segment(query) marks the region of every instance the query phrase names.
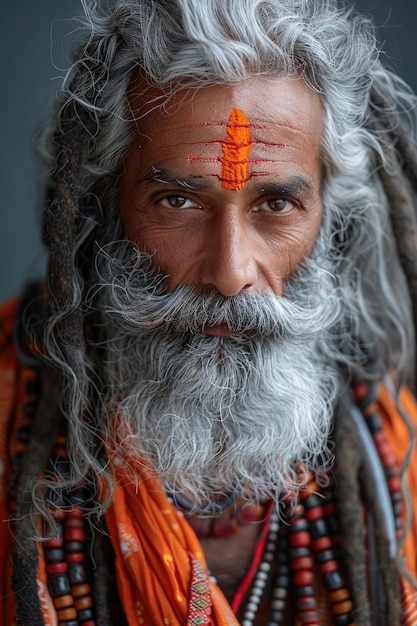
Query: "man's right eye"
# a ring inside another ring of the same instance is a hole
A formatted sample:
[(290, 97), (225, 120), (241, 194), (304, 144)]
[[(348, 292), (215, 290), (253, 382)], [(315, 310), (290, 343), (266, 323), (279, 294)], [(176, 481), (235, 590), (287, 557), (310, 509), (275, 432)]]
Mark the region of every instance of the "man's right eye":
[(182, 208), (193, 208), (198, 206), (196, 202), (184, 196), (178, 195), (169, 195), (159, 200), (159, 204), (165, 207), (177, 209)]

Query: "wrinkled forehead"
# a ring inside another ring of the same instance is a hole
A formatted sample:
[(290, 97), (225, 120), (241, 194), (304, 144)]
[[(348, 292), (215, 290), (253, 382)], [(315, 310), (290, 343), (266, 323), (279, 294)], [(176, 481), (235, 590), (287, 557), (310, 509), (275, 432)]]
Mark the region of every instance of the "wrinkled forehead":
[(312, 168), (319, 155), (324, 113), (320, 97), (300, 79), (275, 79), (255, 78), (236, 85), (226, 85), (197, 89), (183, 90), (172, 97), (160, 90), (147, 87), (139, 82), (130, 91), (129, 102), (137, 131), (136, 141), (138, 150), (146, 152), (150, 159), (177, 160), (182, 157), (192, 170), (194, 165), (211, 164), (216, 170), (218, 179), (225, 188), (240, 190), (249, 178), (268, 173), (269, 163), (298, 161), (305, 157)]
[(301, 77), (263, 77), (259, 76), (234, 84), (223, 84), (187, 89), (183, 88), (175, 91), (165, 90), (151, 85), (143, 78), (136, 79), (130, 86), (128, 93), (128, 105), (133, 117), (140, 125), (151, 115), (158, 115), (162, 117), (178, 116), (184, 113), (197, 116), (199, 111), (209, 116), (221, 116), (223, 120), (225, 111), (229, 111), (236, 107), (253, 109), (253, 111), (260, 120), (274, 122), (278, 111), (283, 121), (287, 118), (290, 123), (294, 111), (298, 110), (299, 114), (319, 112), (324, 117), (324, 108), (319, 94), (307, 85)]

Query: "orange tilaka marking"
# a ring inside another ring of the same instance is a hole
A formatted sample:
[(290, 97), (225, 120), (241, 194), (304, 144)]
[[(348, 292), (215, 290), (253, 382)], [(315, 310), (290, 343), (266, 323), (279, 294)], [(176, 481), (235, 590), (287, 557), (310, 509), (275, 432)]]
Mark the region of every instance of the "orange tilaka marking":
[(243, 188), (245, 183), (249, 178), (248, 173), (249, 153), (252, 147), (252, 143), (249, 120), (243, 112), (239, 108), (234, 108), (231, 113), (227, 123), (226, 140), (221, 142), (224, 157), (222, 160), (222, 168), (220, 180), (223, 187), (237, 191)]

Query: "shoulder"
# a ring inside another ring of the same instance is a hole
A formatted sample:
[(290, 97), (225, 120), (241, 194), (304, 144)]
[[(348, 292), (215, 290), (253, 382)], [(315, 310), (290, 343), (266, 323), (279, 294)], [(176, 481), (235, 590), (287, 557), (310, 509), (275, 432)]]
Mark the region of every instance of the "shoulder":
[(29, 382), (38, 378), (39, 358), (34, 367), (35, 357), (28, 349), (24, 348), (25, 343), (23, 333), (19, 326), (24, 327), (21, 323), (22, 316), (33, 296), (34, 292), (29, 293), (28, 301), (28, 290), (22, 297), (12, 299), (0, 305), (0, 519), (5, 520), (8, 516), (8, 504), (6, 496), (11, 478), (12, 461), (16, 454), (16, 442), (18, 438), (18, 432), (25, 419), (25, 412), (23, 408), (23, 401), (28, 395), (27, 391)]
[[(21, 297), (11, 299), (0, 305), (0, 438), (8, 436), (7, 429), (22, 390), (22, 380), (26, 371), (39, 367), (39, 359), (34, 350), (34, 342), (26, 339), (25, 325), (22, 321), (24, 317), (30, 319), (31, 327), (36, 325), (33, 320), (39, 319), (39, 313), (34, 310), (39, 308), (39, 304), (43, 297), (42, 288), (38, 285), (33, 284), (28, 287)], [(5, 443), (0, 439), (1, 447)]]

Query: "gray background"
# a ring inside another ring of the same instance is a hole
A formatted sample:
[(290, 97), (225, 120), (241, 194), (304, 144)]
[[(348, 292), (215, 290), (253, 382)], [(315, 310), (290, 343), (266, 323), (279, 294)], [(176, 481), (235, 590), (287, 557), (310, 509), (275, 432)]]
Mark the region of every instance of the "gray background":
[[(26, 281), (41, 274), (45, 265), (45, 256), (40, 241), (40, 213), (43, 194), (42, 183), (33, 148), (33, 134), (49, 113), (54, 93), (59, 89), (64, 71), (68, 64), (68, 51), (72, 39), (76, 38), (76, 33), (69, 34), (73, 28), (67, 19), (81, 13), (81, 0), (67, 0), (60, 2), (49, 0), (38, 2), (31, 0), (7, 3), (7, 8), (3, 10), (0, 29), (1, 79), (2, 84), (1, 113), (2, 127), (1, 134), (2, 162), (0, 176), (0, 301), (18, 292)], [(417, 0), (357, 0), (358, 7), (374, 14), (390, 67), (394, 69), (417, 90), (415, 25), (417, 21)]]

